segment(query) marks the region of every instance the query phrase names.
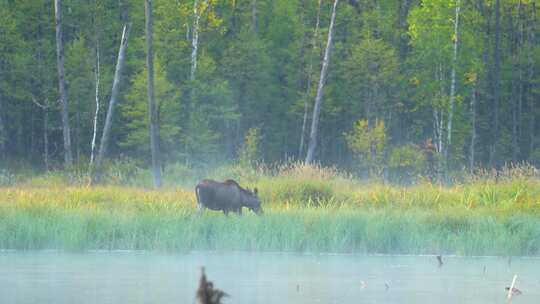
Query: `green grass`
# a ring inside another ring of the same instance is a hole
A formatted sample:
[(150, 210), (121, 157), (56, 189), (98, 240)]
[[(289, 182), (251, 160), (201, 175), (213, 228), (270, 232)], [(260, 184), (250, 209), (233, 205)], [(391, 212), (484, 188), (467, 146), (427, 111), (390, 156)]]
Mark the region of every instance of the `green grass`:
[(0, 188), (0, 249), (52, 249), (75, 250), (98, 249), (136, 249), (170, 251), (209, 250), (235, 250), (317, 252), (348, 252), (371, 253), (491, 255), (540, 255), (540, 181), (536, 175), (516, 174), (506, 176), (475, 178), (447, 187), (426, 183), (405, 187), (363, 182), (326, 168), (291, 165), (272, 170), (229, 173), (248, 187), (259, 187), (265, 213), (262, 217), (246, 212), (244, 216), (225, 216), (218, 212), (207, 211), (202, 214), (197, 213), (194, 194), (191, 186), (169, 184), (166, 188), (156, 191), (134, 186), (99, 186), (91, 188), (67, 183), (61, 177), (35, 177), (11, 186)]

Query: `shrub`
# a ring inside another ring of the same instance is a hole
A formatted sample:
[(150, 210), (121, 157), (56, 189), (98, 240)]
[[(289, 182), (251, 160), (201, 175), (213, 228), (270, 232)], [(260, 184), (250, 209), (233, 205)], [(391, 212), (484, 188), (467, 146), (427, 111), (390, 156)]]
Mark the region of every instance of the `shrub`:
[(426, 165), (426, 157), (421, 148), (413, 144), (409, 144), (392, 149), (389, 159), (388, 166), (391, 177), (401, 182), (414, 179), (424, 172)]
[(242, 167), (253, 167), (258, 161), (258, 151), (260, 140), (260, 130), (257, 128), (250, 128), (247, 133), (245, 137), (243, 145), (239, 148), (238, 155), (239, 162)]
[(355, 124), (352, 131), (344, 134), (346, 138), (347, 143), (355, 158), (363, 168), (367, 168), (371, 176), (381, 176), (385, 161), (385, 156), (384, 152), (387, 140), (385, 125), (383, 121), (376, 122), (375, 126), (370, 126), (367, 120), (358, 120)]

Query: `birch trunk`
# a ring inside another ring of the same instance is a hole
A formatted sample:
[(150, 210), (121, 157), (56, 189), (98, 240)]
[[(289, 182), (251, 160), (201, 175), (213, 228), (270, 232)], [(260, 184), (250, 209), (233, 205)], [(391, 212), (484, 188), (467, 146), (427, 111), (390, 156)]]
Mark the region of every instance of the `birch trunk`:
[(93, 122), (93, 133), (91, 143), (90, 169), (92, 168), (94, 160), (95, 154), (96, 139), (97, 135), (97, 130), (98, 116), (100, 108), (99, 96), (100, 74), (100, 55), (99, 42), (96, 38), (96, 53), (95, 78), (95, 103), (96, 107)]
[(329, 59), (330, 51), (332, 43), (333, 32), (335, 20), (337, 6), (338, 4), (338, 0), (334, 0), (331, 18), (328, 35), (327, 43), (323, 60), (320, 77), (318, 85), (314, 108), (311, 128), (310, 139), (306, 158), (305, 163), (310, 163), (314, 160), (314, 155), (317, 144), (318, 127), (320, 115), (320, 111), (322, 100), (323, 90), (327, 74)]
[(199, 35), (199, 23), (200, 19), (199, 6), (199, 0), (195, 0), (193, 6), (193, 14), (192, 37), (192, 43), (191, 66), (190, 79), (191, 81), (195, 80), (195, 76), (197, 67), (198, 43)]
[(449, 156), (449, 152), (451, 144), (452, 136), (452, 125), (453, 119), (456, 90), (456, 74), (457, 58), (459, 39), (459, 24), (460, 4), (460, 0), (456, 0), (455, 17), (454, 27), (453, 48), (453, 54), (452, 65), (451, 78), (450, 97), (450, 101), (448, 117), (447, 126), (447, 134), (445, 153), (444, 158), (445, 166), (448, 166)]
[(69, 119), (69, 112), (67, 96), (65, 85), (64, 58), (63, 38), (62, 27), (61, 0), (55, 0), (55, 14), (56, 40), (57, 62), (59, 89), (60, 98), (62, 109), (61, 113), (63, 130), (64, 150), (64, 162), (66, 168), (71, 168), (73, 164), (73, 158), (71, 148), (71, 141)]
[(304, 151), (305, 139), (305, 131), (307, 126), (307, 122), (309, 106), (309, 101), (311, 89), (312, 76), (313, 64), (313, 55), (318, 47), (318, 36), (320, 21), (320, 11), (322, 0), (319, 0), (318, 3), (316, 22), (315, 29), (312, 40), (312, 45), (313, 51), (310, 55), (307, 75), (307, 79), (306, 94), (304, 100), (304, 112), (301, 133), (299, 152), (299, 157), (301, 157)]
[(472, 86), (471, 99), (470, 109), (471, 121), (471, 135), (470, 150), (469, 165), (470, 173), (472, 174), (474, 173), (475, 159), (475, 155), (476, 135), (477, 137), (476, 130), (476, 88), (477, 82), (475, 81)]
[[(434, 112), (436, 125), (435, 136), (436, 140), (437, 162), (437, 176), (438, 182), (442, 182), (443, 179), (445, 166), (444, 165), (444, 158), (446, 154), (446, 148), (447, 150), (446, 141), (444, 138), (445, 124), (445, 116), (446, 110), (440, 105), (436, 105), (434, 108)], [(436, 78), (439, 84), (439, 92), (440, 96), (445, 96), (445, 92), (444, 85), (445, 81), (443, 72), (442, 63), (438, 62), (438, 70), (436, 74)]]
[(437, 180), (442, 183), (444, 166), (443, 165), (442, 157), (444, 154), (445, 148), (443, 138), (444, 134), (444, 114), (443, 110), (438, 109), (434, 109), (434, 113), (436, 126), (435, 130), (436, 137), (436, 141), (437, 163)]
[(125, 55), (127, 47), (130, 25), (126, 24), (123, 28), (122, 36), (115, 71), (110, 101), (102, 134), (100, 144), (98, 155), (96, 160), (96, 164), (99, 170), (99, 168), (108, 150), (108, 145), (111, 131), (115, 108), (118, 99), (119, 87), (125, 60)]
[(154, 81), (153, 58), (153, 28), (152, 5), (152, 0), (145, 0), (145, 11), (146, 21), (145, 25), (146, 33), (146, 38), (147, 56), (146, 60), (147, 66), (147, 82), (148, 88), (147, 92), (148, 96), (148, 107), (150, 119), (150, 135), (151, 143), (152, 165), (152, 169), (154, 181), (154, 187), (157, 188), (161, 187), (161, 165), (160, 160), (159, 137), (159, 133), (157, 117), (157, 111), (154, 96)]

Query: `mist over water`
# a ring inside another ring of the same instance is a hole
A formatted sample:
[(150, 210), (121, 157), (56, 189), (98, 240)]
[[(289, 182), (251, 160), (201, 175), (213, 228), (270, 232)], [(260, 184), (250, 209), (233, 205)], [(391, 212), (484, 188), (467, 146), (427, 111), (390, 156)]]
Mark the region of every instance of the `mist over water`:
[(131, 251), (119, 252), (64, 253), (58, 252), (14, 252), (0, 252), (0, 303), (194, 303), (201, 266), (205, 266), (207, 275), (214, 285), (232, 295), (223, 303), (500, 303), (506, 303), (504, 287), (510, 285), (513, 274), (518, 274), (517, 287), (524, 293), (514, 298), (512, 303), (538, 303), (540, 296), (540, 258), (513, 258), (510, 265), (506, 258), (488, 257), (443, 257), (444, 265), (440, 269), (434, 256), (383, 256), (274, 253), (216, 252), (195, 252), (187, 254), (163, 254)]

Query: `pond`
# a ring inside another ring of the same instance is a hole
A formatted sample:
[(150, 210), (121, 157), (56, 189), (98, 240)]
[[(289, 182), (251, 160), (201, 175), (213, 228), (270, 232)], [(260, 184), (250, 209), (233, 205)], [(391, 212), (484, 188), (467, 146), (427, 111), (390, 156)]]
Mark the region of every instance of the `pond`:
[(444, 265), (439, 267), (435, 256), (342, 255), (320, 254), (221, 252), (194, 252), (186, 254), (164, 254), (149, 252), (126, 251), (74, 253), (50, 251), (5, 251), (0, 253), (0, 303), (78, 303), (193, 303), (201, 266), (205, 267), (208, 278), (218, 287), (231, 295), (223, 303), (476, 303), (506, 303), (505, 286), (509, 286), (514, 274), (518, 275), (516, 286), (524, 293), (513, 298), (512, 303), (540, 303), (540, 258), (466, 257), (443, 257)]

